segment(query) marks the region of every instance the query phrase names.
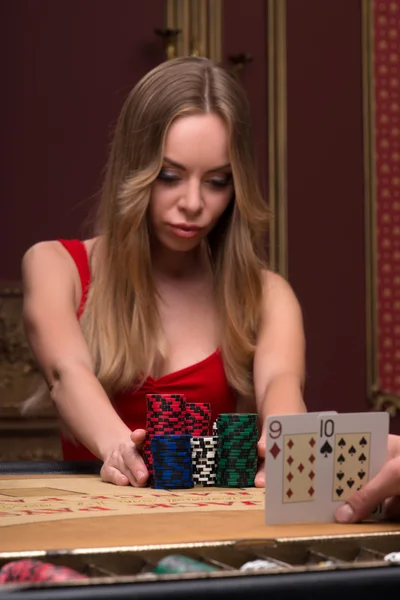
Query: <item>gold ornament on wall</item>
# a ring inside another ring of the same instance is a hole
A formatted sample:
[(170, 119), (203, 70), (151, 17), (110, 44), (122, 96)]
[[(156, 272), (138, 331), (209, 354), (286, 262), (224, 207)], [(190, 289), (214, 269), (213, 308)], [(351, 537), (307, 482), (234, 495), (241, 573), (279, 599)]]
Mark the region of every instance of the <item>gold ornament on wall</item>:
[(21, 415), (21, 405), (39, 385), (41, 379), (26, 339), (22, 319), (22, 291), (19, 285), (0, 284), (0, 461), (43, 460), (52, 460), (61, 459), (61, 451), (58, 430), (58, 425), (54, 412), (50, 407), (38, 412), (37, 417), (27, 419)]
[(18, 414), (19, 408), (22, 401), (29, 393), (28, 388), (40, 378), (25, 337), (22, 321), (22, 290), (18, 287), (0, 283), (0, 417), (9, 414)]
[(156, 30), (156, 34), (164, 39), (167, 60), (181, 56), (189, 56), (206, 57), (221, 63), (222, 41), (222, 0), (166, 0), (166, 28)]

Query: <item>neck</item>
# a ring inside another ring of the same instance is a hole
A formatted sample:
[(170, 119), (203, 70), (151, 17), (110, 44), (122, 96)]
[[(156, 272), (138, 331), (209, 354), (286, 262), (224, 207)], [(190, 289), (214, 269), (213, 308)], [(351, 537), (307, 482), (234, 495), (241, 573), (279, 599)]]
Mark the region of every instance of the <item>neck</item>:
[(175, 252), (153, 244), (152, 251), (152, 260), (153, 272), (158, 278), (178, 280), (192, 278), (203, 272), (209, 263), (206, 251), (201, 245), (189, 252)]

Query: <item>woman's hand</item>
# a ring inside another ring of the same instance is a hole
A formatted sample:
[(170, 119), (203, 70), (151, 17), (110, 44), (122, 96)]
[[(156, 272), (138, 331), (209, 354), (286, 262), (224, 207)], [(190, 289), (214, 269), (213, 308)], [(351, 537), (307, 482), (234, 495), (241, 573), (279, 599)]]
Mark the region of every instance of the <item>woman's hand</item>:
[(263, 429), (257, 445), (258, 455), (260, 460), (257, 474), (255, 478), (255, 486), (259, 488), (265, 487), (265, 455), (266, 451), (265, 438), (265, 433)]
[(102, 481), (122, 486), (131, 485), (135, 487), (143, 487), (147, 484), (148, 472), (141, 455), (140, 451), (146, 436), (146, 431), (142, 429), (137, 429), (131, 433), (130, 439), (121, 442), (117, 444), (107, 452), (100, 473)]
[(382, 518), (392, 519), (400, 517), (400, 436), (389, 435), (388, 446), (388, 460), (377, 475), (362, 488), (351, 496), (347, 502), (336, 509), (335, 516), (337, 522), (346, 523), (352, 523), (360, 521), (367, 518), (376, 510), (379, 505), (383, 504)]

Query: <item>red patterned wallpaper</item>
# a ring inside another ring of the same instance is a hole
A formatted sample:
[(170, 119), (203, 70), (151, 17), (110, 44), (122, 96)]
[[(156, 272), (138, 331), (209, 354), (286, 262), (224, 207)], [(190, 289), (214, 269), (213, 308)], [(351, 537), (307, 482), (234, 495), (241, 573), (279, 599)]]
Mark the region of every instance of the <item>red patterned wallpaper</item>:
[(377, 294), (378, 358), (378, 382), (380, 393), (400, 395), (400, 0), (375, 0), (373, 10), (373, 54), (374, 58), (373, 71), (375, 82), (374, 94), (375, 114), (376, 197), (377, 205), (376, 222), (377, 226), (377, 269), (378, 281)]

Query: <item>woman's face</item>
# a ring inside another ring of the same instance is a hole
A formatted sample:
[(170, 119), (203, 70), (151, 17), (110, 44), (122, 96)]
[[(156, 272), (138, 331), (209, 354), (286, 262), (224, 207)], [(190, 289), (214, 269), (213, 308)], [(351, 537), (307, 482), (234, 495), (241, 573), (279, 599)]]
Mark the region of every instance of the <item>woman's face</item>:
[(227, 207), (233, 195), (232, 173), (229, 158), (229, 140), (227, 128), (223, 120), (215, 114), (202, 114), (181, 117), (172, 123), (167, 133), (162, 168), (152, 187), (149, 211), (150, 221), (153, 233), (158, 241), (168, 249), (178, 251), (189, 251), (196, 247), (208, 234)]

